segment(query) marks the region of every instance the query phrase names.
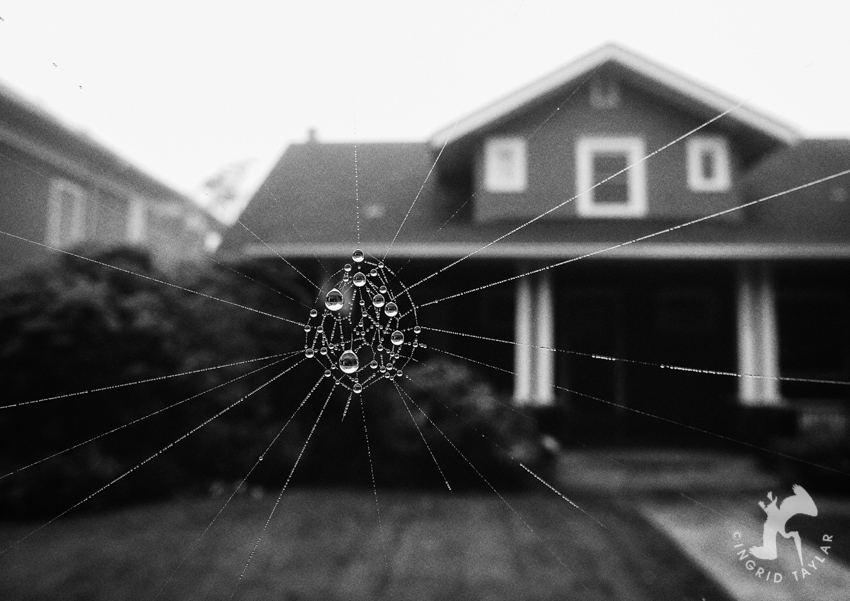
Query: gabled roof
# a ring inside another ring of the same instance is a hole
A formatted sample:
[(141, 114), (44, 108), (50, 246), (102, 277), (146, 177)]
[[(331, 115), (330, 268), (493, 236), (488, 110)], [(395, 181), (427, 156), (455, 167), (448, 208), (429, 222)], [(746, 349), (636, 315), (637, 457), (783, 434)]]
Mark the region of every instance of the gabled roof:
[(0, 141), (26, 154), (53, 165), (63, 171), (88, 179), (109, 179), (149, 196), (180, 203), (201, 214), (206, 212), (186, 196), (143, 171), (113, 151), (82, 132), (74, 130), (56, 117), (0, 81)]
[[(462, 119), (456, 123), (435, 133), (430, 140), (431, 145), (439, 148), (488, 128), (528, 108), (537, 101), (575, 83), (580, 83), (601, 67), (611, 63), (644, 81), (654, 88), (675, 96), (687, 106), (699, 106), (713, 116), (735, 107), (738, 102), (708, 88), (615, 44), (608, 44), (587, 55)], [(733, 120), (754, 131), (783, 143), (791, 143), (799, 138), (798, 132), (786, 125), (744, 106), (739, 106), (723, 119)]]

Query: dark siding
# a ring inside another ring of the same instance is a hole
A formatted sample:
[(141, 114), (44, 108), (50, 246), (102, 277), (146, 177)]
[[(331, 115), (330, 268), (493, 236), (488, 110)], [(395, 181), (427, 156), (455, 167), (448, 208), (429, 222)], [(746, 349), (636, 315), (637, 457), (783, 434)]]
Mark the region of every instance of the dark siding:
[[(479, 221), (533, 217), (576, 195), (575, 150), (578, 139), (583, 136), (637, 136), (644, 140), (646, 152), (650, 153), (701, 125), (702, 121), (631, 86), (622, 83), (620, 107), (613, 109), (593, 109), (582, 89), (565, 102), (569, 92), (488, 133), (478, 141), (476, 165), (476, 195), (475, 218)], [(733, 141), (729, 139), (733, 189), (727, 193), (698, 193), (688, 190), (686, 172), (686, 148), (683, 141), (650, 158), (646, 163), (649, 219), (678, 219), (708, 214), (736, 205), (739, 197), (734, 188), (740, 169), (740, 160)], [(483, 142), (486, 136), (526, 136), (528, 147), (528, 191), (523, 194), (494, 194), (483, 190)], [(560, 219), (577, 217), (575, 203), (570, 203), (546, 217)], [(698, 133), (725, 135), (721, 131), (708, 126)], [(733, 214), (732, 219), (741, 217)]]
[[(49, 191), (49, 171), (42, 165), (4, 145), (0, 145), (0, 189), (0, 223), (3, 231), (41, 243), (46, 242), (47, 206)], [(27, 242), (4, 235), (0, 235), (0, 274), (6, 274), (21, 265), (42, 259), (49, 251)]]

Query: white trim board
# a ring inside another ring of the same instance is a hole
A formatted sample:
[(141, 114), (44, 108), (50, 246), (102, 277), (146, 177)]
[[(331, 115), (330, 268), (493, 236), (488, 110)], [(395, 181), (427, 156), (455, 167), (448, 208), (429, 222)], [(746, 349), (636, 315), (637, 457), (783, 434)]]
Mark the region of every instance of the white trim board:
[(349, 243), (322, 244), (249, 244), (236, 251), (222, 251), (223, 255), (242, 255), (252, 257), (277, 256), (312, 258), (317, 257), (348, 258), (353, 248), (360, 246), (367, 255), (383, 256), (389, 249), (391, 257), (424, 259), (459, 258), (477, 252), (471, 259), (543, 259), (562, 260), (600, 251), (606, 251), (589, 258), (600, 259), (728, 260), (755, 259), (771, 260), (850, 259), (850, 244), (795, 244), (777, 243), (747, 244), (698, 243), (684, 244), (633, 244), (608, 251), (604, 250), (618, 243), (546, 243), (498, 244), (481, 251), (484, 243), (397, 243), (390, 248), (389, 243), (372, 244), (366, 241), (359, 245), (353, 241)]

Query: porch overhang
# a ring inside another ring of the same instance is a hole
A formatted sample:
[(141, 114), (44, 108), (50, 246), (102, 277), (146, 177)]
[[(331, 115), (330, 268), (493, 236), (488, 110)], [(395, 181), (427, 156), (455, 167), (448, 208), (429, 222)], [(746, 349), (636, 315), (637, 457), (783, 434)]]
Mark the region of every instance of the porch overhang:
[(327, 244), (253, 244), (244, 246), (240, 255), (246, 257), (270, 257), (283, 256), (288, 258), (347, 257), (357, 245), (370, 255), (410, 259), (457, 259), (466, 257), (483, 259), (558, 260), (601, 258), (615, 259), (700, 260), (850, 260), (850, 245), (833, 243), (792, 244), (782, 243), (690, 243), (686, 244), (630, 243), (507, 243), (488, 246), (466, 243), (403, 243), (397, 244), (340, 242)]

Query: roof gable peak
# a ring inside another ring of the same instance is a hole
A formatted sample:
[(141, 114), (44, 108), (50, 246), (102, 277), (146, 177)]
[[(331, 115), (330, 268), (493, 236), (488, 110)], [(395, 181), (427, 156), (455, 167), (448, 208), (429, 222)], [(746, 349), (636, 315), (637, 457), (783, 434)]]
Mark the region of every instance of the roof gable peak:
[(742, 125), (783, 143), (791, 143), (799, 139), (799, 133), (792, 128), (761, 113), (743, 106), (737, 106), (739, 102), (681, 75), (615, 43), (610, 42), (559, 69), (500, 99), (434, 134), (430, 140), (432, 146), (439, 148), (475, 133), (524, 109), (540, 98), (590, 74), (605, 64), (613, 63), (682, 97), (706, 107), (718, 114), (734, 109), (727, 117)]

